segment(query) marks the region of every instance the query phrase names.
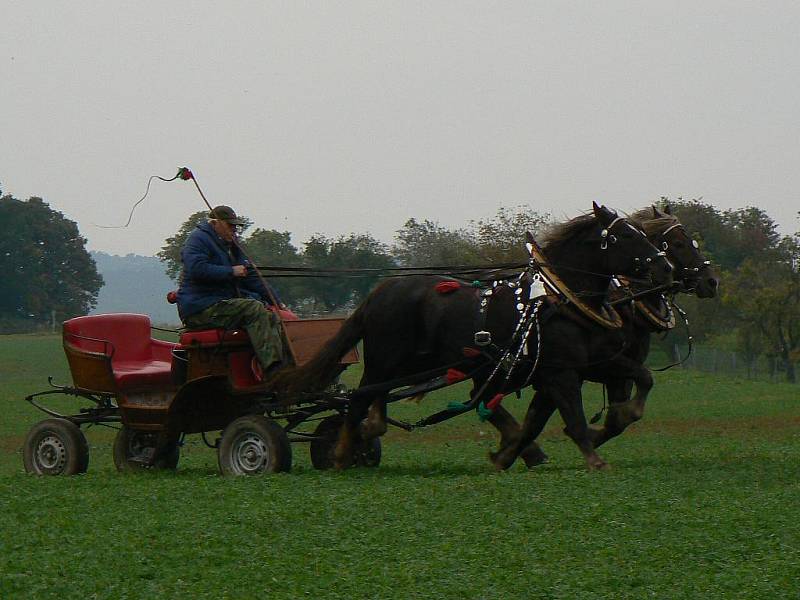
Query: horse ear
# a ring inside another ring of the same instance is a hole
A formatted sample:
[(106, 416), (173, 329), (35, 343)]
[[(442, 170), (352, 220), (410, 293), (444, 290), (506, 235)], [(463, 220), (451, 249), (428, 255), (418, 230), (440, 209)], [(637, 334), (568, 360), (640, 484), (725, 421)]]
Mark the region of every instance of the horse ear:
[(616, 217), (616, 213), (608, 209), (604, 206), (600, 206), (595, 202), (593, 202), (593, 210), (595, 217), (603, 223), (606, 224), (610, 223)]
[(672, 212), (671, 207), (669, 204), (665, 204), (664, 211), (665, 214), (668, 215), (672, 215)]
[(661, 216), (656, 206), (652, 205), (653, 214), (653, 218), (656, 219), (657, 219)]

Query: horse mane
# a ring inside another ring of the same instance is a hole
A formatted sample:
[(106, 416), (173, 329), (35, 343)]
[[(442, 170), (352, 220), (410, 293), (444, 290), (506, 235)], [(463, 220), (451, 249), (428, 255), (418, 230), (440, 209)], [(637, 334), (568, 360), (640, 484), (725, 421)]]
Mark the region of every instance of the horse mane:
[(657, 217), (653, 217), (653, 208), (645, 208), (635, 212), (630, 218), (637, 225), (642, 229), (649, 238), (656, 235), (674, 225), (679, 224), (678, 218), (673, 215), (662, 213)]
[(596, 225), (596, 218), (594, 214), (589, 213), (575, 217), (567, 221), (553, 225), (545, 233), (542, 240), (542, 250), (547, 255), (557, 252), (563, 245), (572, 241), (589, 230)]

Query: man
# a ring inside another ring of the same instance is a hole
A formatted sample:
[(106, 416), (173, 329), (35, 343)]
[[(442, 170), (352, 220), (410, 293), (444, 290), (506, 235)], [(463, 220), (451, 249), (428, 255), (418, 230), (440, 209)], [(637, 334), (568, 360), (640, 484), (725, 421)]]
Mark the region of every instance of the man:
[(245, 224), (229, 206), (217, 206), (210, 211), (208, 221), (200, 223), (188, 238), (181, 252), (183, 268), (177, 300), (179, 314), (186, 327), (192, 330), (218, 328), (230, 329), (245, 328), (265, 375), (281, 366), (284, 358), (282, 339), (275, 314), (265, 308), (265, 303), (272, 305), (277, 296), (268, 290), (264, 281), (257, 274), (254, 266), (249, 263), (236, 243), (237, 228)]

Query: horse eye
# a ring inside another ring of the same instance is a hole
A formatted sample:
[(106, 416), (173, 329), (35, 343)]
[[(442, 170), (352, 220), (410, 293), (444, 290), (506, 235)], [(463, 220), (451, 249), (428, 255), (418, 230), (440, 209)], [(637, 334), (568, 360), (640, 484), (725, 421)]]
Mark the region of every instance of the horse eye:
[(662, 248), (665, 252), (667, 250), (669, 246), (667, 242), (665, 241), (663, 241), (662, 244)]
[(615, 235), (611, 235), (610, 234), (609, 239), (612, 244), (614, 244), (617, 242), (617, 238)]

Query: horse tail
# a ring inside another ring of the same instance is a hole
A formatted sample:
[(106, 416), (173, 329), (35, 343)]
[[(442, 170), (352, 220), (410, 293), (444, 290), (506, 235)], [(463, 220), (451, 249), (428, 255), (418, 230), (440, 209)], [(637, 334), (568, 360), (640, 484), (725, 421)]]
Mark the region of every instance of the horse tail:
[(270, 387), (276, 391), (286, 393), (290, 395), (301, 392), (311, 392), (323, 390), (332, 384), (342, 370), (339, 360), (362, 339), (364, 332), (364, 318), (366, 302), (363, 302), (356, 310), (343, 324), (335, 336), (329, 339), (315, 355), (303, 366), (280, 370), (270, 382)]

